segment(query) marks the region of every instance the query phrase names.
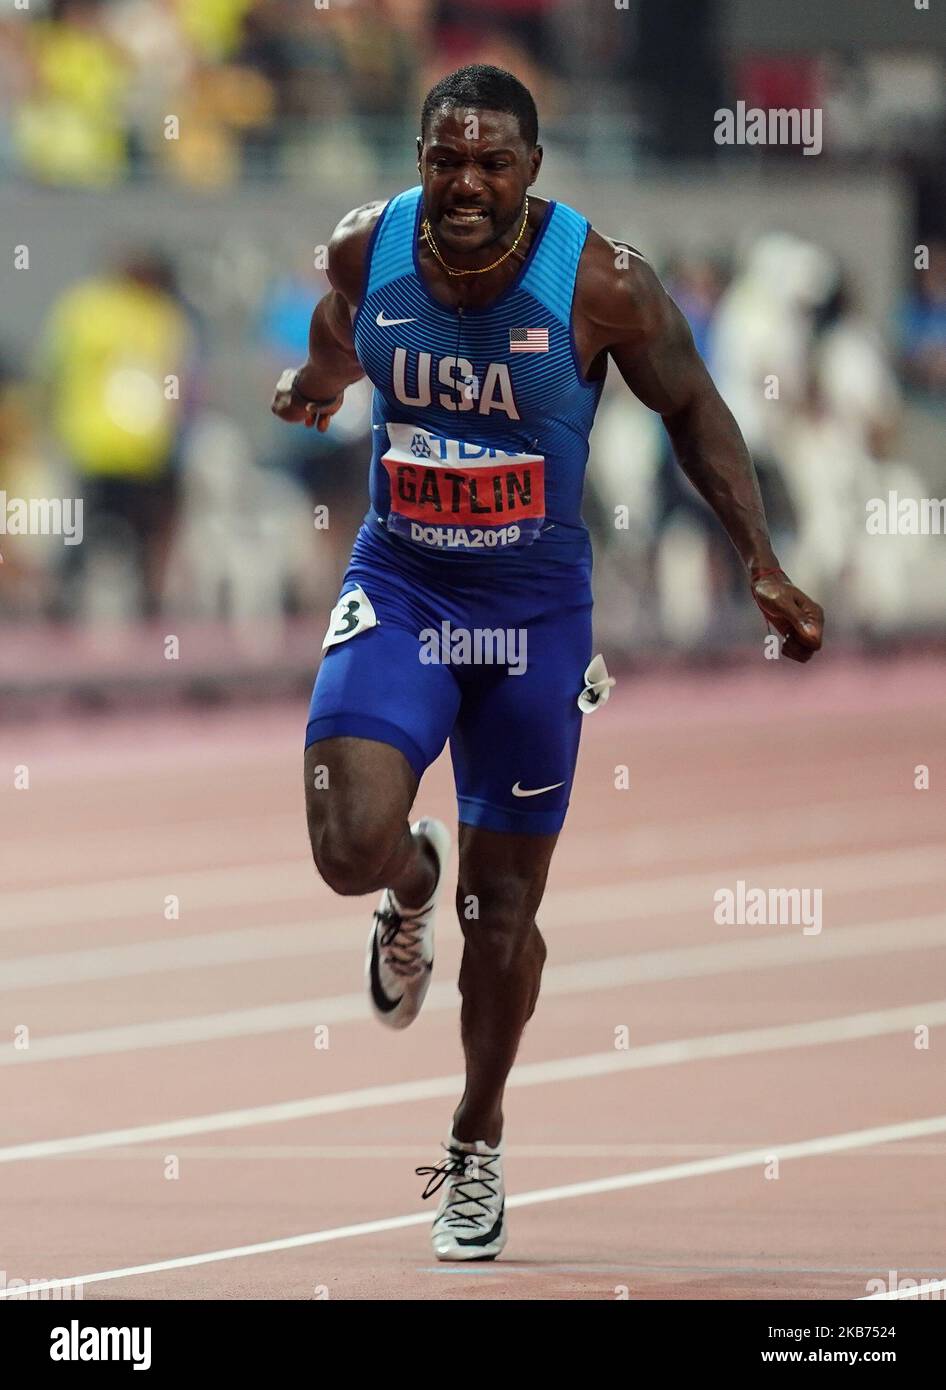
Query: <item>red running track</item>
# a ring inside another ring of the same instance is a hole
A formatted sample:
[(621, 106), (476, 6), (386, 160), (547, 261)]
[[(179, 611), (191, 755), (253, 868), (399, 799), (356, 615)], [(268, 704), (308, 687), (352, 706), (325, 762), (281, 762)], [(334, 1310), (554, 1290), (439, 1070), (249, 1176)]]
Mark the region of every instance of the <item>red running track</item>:
[[(301, 791), (302, 705), (39, 723), (2, 730), (4, 891), (0, 919), (0, 1219), (5, 1280), (90, 1277), (84, 1298), (855, 1298), (893, 1278), (946, 1278), (942, 1177), (946, 1138), (946, 922), (944, 666), (931, 660), (833, 667), (826, 658), (804, 670), (773, 663), (748, 674), (622, 679), (609, 705), (586, 720), (577, 784), (540, 920), (550, 946), (544, 993), (525, 1039), (505, 1107), (511, 1242), (495, 1265), (438, 1265), (431, 1256), (415, 1166), (437, 1161), (458, 1091), (457, 923), (442, 920), (434, 984), (421, 1019), (403, 1035), (378, 1029), (361, 994), (362, 951), (373, 901), (336, 899), (317, 879), (308, 859)], [(821, 890), (821, 927), (716, 923), (714, 894), (741, 879), (752, 887)], [(452, 821), (455, 814), (445, 758), (427, 776), (417, 805)], [(29, 790), (14, 789), (11, 768), (28, 766)], [(930, 768), (930, 789), (915, 787), (917, 765)]]

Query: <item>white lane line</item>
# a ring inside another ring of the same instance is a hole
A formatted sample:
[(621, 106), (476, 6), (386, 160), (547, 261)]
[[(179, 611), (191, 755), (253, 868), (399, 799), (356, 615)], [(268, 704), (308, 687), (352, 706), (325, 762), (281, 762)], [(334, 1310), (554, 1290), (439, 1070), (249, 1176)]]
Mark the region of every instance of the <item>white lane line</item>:
[[(808, 938), (798, 928), (783, 936), (733, 940), (701, 947), (671, 948), (548, 966), (544, 974), (543, 995), (553, 997), (597, 990), (611, 990), (634, 984), (662, 982), (797, 965), (812, 966), (836, 960), (946, 947), (946, 914), (829, 930)], [(276, 1033), (334, 1023), (371, 1021), (362, 991), (318, 999), (297, 1001), (41, 1037), (34, 1033), (28, 1049), (16, 1049), (12, 1040), (0, 1044), (0, 1066), (15, 1066)], [(424, 1004), (428, 1013), (456, 1008), (459, 995), (455, 983), (442, 982), (431, 987)], [(41, 970), (42, 957), (28, 958), (34, 975)], [(202, 949), (212, 955), (213, 936), (202, 939)], [(276, 940), (291, 948), (292, 936), (277, 936)], [(346, 945), (351, 945), (351, 930), (346, 927)]]
[(926, 1282), (916, 1288), (898, 1289), (860, 1297), (857, 1301), (886, 1301), (913, 1298), (918, 1299), (929, 1298), (933, 1293), (946, 1292), (946, 1280), (937, 1280), (939, 1281)]
[[(151, 941), (0, 960), (0, 990), (30, 989), (212, 967), (280, 959), (314, 957), (348, 951), (361, 942), (362, 917), (348, 916), (323, 920), (168, 937)], [(781, 939), (747, 938), (700, 947), (685, 947), (638, 953), (599, 962), (601, 970), (623, 967), (621, 980), (684, 978), (739, 968), (738, 957), (741, 952), (747, 967), (809, 962), (814, 954), (801, 933)], [(816, 960), (946, 945), (946, 912), (831, 929), (821, 934)], [(627, 914), (627, 888), (612, 889), (608, 911), (599, 910), (597, 922), (624, 920)], [(559, 928), (558, 892), (552, 891), (546, 904), (554, 926)], [(543, 912), (543, 930), (548, 926)]]
[[(426, 1137), (409, 1144), (386, 1144), (364, 1145), (338, 1143), (301, 1145), (279, 1144), (264, 1145), (236, 1144), (175, 1144), (175, 1154), (183, 1159), (248, 1163), (261, 1161), (364, 1160), (372, 1162), (414, 1158), (420, 1145), (427, 1142)], [(734, 1140), (724, 1143), (682, 1142), (668, 1143), (510, 1145), (505, 1150), (507, 1158), (545, 1160), (574, 1159), (659, 1159), (708, 1156), (731, 1151)], [(861, 1150), (858, 1155), (870, 1159), (888, 1157), (902, 1163), (903, 1157), (946, 1159), (946, 1142), (934, 1141), (923, 1144), (894, 1144)], [(167, 1145), (139, 1145), (104, 1150), (100, 1149), (74, 1155), (76, 1161), (85, 1158), (96, 1161), (145, 1162), (167, 1158)]]
[(0, 960), (0, 990), (29, 989), (58, 985), (69, 985), (218, 966), (299, 957), (313, 957), (349, 950), (362, 945), (363, 917), (349, 916), (317, 921), (314, 915), (308, 921), (186, 935), (169, 935), (162, 939), (115, 946), (96, 947)]
[[(331, 904), (313, 865), (301, 859), (262, 864), (177, 872), (5, 893), (0, 904), (0, 929), (10, 930), (115, 920), (134, 914), (162, 921), (165, 895), (178, 895), (182, 911), (242, 905), (311, 900), (313, 920)], [(819, 886), (825, 891), (880, 888), (946, 880), (946, 869), (940, 841), (933, 844), (803, 860), (783, 859), (764, 865), (744, 865), (739, 851), (735, 862), (688, 872), (557, 891), (557, 906), (551, 906), (551, 914), (562, 924), (573, 921), (576, 910), (593, 917), (599, 900), (607, 904), (617, 891), (625, 896), (628, 917), (663, 915), (706, 906), (711, 922), (714, 891), (739, 876), (764, 887), (788, 884)], [(625, 863), (619, 835), (614, 846), (614, 863)], [(542, 905), (542, 926), (551, 925), (549, 907)]]
[(773, 834), (772, 819), (752, 811), (724, 816), (654, 819), (629, 829), (589, 831), (569, 830), (566, 848), (585, 866), (600, 871), (609, 861), (655, 869), (659, 864), (690, 869), (690, 858), (741, 862), (749, 852), (771, 851), (774, 842), (780, 851), (790, 848), (795, 854), (815, 849), (820, 853), (838, 854), (844, 845), (862, 844), (879, 825), (898, 824), (920, 837), (927, 830), (909, 798), (897, 793), (866, 804), (864, 799), (813, 803), (797, 808), (801, 817), (792, 824), (790, 844)]
[(928, 916), (885, 920), (864, 925), (827, 929), (816, 937), (805, 937), (799, 929), (783, 936), (742, 938), (712, 944), (645, 951), (551, 968), (548, 987), (543, 981), (543, 992), (552, 994), (651, 982), (663, 982), (796, 965), (817, 965), (830, 961), (946, 947), (946, 914), (940, 913)]
[[(704, 1060), (748, 1055), (884, 1036), (914, 1029), (919, 1023), (933, 1028), (946, 1023), (946, 999), (900, 1007), (793, 1024), (677, 1039), (649, 1044), (625, 1052), (616, 1050), (515, 1066), (507, 1084), (512, 1089)], [(458, 1074), (380, 1085), (292, 1101), (108, 1131), (21, 1144), (0, 1148), (0, 1163), (55, 1156), (101, 1148), (295, 1121), (317, 1116), (454, 1096), (463, 1086), (463, 1076)]]
[[(779, 1163), (860, 1148), (874, 1144), (946, 1132), (946, 1115), (839, 1133), (786, 1144), (773, 1143), (766, 1147), (664, 1167), (620, 1174), (610, 1177), (535, 1190), (507, 1197), (507, 1207), (511, 1209), (579, 1198), (766, 1165), (775, 1154)], [(420, 1212), (143, 1264), (78, 1275), (31, 1285), (30, 1294), (77, 1284), (86, 1285), (294, 1249), (427, 1224), (431, 1219), (430, 1212)], [(20, 1291), (0, 1290), (0, 1297), (15, 1297)]]
[[(368, 1016), (366, 997), (361, 991), (342, 995), (193, 1016), (41, 1037), (31, 1037), (28, 1049), (18, 1051), (12, 1042), (5, 1042), (0, 1050), (0, 1067), (36, 1064), (52, 1061), (136, 1052), (142, 1050), (268, 1035), (295, 1030), (313, 1030), (316, 1026), (355, 1021)], [(458, 996), (457, 985), (444, 983), (430, 988), (425, 1006), (436, 1010), (453, 1007)]]
[(166, 894), (178, 895), (183, 910), (303, 900), (325, 890), (312, 865), (300, 857), (260, 864), (228, 866), (224, 868), (176, 871), (171, 869), (159, 875), (137, 876), (5, 893), (0, 913), (0, 929), (7, 930), (115, 920), (133, 914), (162, 920)]
[[(722, 816), (649, 818), (646, 824), (627, 828), (586, 831), (573, 826), (568, 835), (569, 852), (581, 861), (596, 864), (611, 862), (651, 868), (661, 861), (679, 863), (681, 843), (696, 848), (700, 856), (741, 856), (776, 840), (770, 819), (748, 811)], [(48, 864), (43, 857), (38, 884), (11, 890), (12, 912), (22, 911), (25, 898), (36, 899), (36, 905), (25, 912), (37, 911), (42, 900), (53, 914), (51, 924), (59, 923), (65, 914), (57, 904), (64, 893), (78, 907), (85, 894), (96, 894), (101, 905), (128, 893), (139, 903), (151, 897), (143, 911), (154, 911), (154, 887), (163, 887), (158, 899), (162, 903), (166, 878), (184, 879), (185, 886), (194, 888), (198, 895), (210, 889), (231, 871), (226, 868), (169, 869), (161, 880), (151, 872), (117, 879), (110, 875), (102, 892), (103, 880), (85, 879), (77, 884), (47, 888)], [(906, 826), (910, 812), (915, 812), (915, 798), (896, 793), (872, 799), (868, 813), (863, 798), (805, 804), (803, 818), (792, 825), (791, 845), (794, 850), (815, 847), (820, 851), (864, 838), (865, 826), (898, 820)], [(174, 832), (190, 846), (201, 827), (219, 829), (222, 820), (217, 816), (153, 827), (148, 831), (162, 857), (173, 858)], [(115, 853), (115, 837), (101, 830), (83, 838), (80, 830), (71, 844), (84, 847), (80, 862), (113, 861)], [(304, 825), (298, 814), (267, 817), (267, 831), (280, 826), (285, 850), (296, 842), (305, 847)], [(18, 872), (36, 838), (34, 834), (20, 844), (11, 841)], [(227, 834), (237, 831), (249, 817), (226, 817)], [(306, 851), (287, 863), (300, 870), (309, 863)], [(266, 863), (248, 866), (250, 888), (258, 871), (266, 872)]]

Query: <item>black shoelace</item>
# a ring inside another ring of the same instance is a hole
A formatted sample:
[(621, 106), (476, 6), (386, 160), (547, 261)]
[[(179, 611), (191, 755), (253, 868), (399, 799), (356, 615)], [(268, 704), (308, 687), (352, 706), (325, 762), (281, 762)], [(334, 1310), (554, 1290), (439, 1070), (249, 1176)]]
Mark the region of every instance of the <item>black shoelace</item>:
[[(448, 1157), (436, 1165), (414, 1169), (417, 1176), (430, 1175), (422, 1195), (423, 1199), (433, 1196), (448, 1179), (455, 1179), (442, 1219), (443, 1224), (458, 1227), (469, 1227), (477, 1231), (487, 1219), (491, 1225), (495, 1219), (495, 1212), (490, 1209), (489, 1202), (495, 1203), (497, 1195), (494, 1186), (500, 1182), (499, 1174), (493, 1172), (490, 1166), (500, 1158), (499, 1154), (481, 1155), (471, 1154), (455, 1148), (447, 1148)], [(486, 1189), (486, 1196), (476, 1196), (467, 1189), (476, 1184)], [(482, 1209), (469, 1212), (452, 1211), (452, 1208), (467, 1205)]]
[[(423, 923), (416, 919), (402, 916), (391, 908), (376, 910), (373, 915), (376, 922), (385, 927), (379, 938), (379, 946), (385, 949), (385, 963), (396, 975), (410, 977), (423, 969), (421, 942)], [(407, 953), (398, 955), (398, 949)]]

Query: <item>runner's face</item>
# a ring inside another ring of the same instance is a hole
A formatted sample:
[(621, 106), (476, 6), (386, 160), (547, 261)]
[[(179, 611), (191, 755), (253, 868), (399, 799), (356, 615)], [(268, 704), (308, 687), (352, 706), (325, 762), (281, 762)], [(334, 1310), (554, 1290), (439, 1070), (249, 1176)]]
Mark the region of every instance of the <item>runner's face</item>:
[(440, 246), (456, 253), (472, 253), (490, 245), (521, 222), (523, 203), (528, 188), (535, 182), (541, 160), (541, 148), (528, 146), (519, 132), (518, 118), (511, 114), (471, 108), (445, 107), (431, 117), (419, 150), (424, 208)]

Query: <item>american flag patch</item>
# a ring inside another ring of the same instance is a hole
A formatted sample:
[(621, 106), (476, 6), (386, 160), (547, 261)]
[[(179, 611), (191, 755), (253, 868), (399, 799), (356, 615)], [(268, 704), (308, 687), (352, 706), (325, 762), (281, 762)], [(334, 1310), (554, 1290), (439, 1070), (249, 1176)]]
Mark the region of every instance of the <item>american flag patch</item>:
[(509, 332), (510, 344), (510, 352), (549, 352), (549, 328), (510, 328)]

